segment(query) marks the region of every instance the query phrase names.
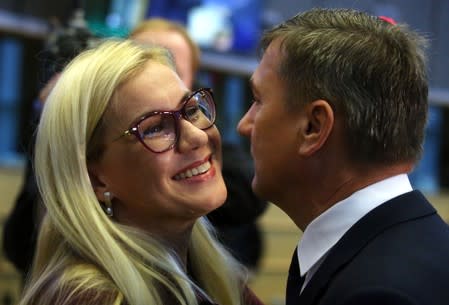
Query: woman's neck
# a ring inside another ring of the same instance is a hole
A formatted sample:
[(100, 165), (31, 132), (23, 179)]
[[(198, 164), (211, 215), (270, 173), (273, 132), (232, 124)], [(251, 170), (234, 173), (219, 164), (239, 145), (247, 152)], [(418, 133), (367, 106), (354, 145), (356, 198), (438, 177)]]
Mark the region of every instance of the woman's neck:
[(191, 239), (192, 227), (182, 231), (160, 232), (157, 235), (160, 239), (166, 246), (174, 251), (177, 255), (184, 270), (187, 271), (187, 262), (188, 250)]

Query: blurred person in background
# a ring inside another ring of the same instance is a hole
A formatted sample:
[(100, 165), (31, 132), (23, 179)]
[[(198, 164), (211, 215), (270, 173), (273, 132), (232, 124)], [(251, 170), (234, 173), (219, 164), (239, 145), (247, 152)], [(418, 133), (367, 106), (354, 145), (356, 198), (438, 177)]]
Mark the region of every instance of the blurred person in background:
[[(24, 280), (31, 265), (35, 251), (37, 236), (41, 220), (45, 211), (41, 203), (40, 196), (37, 187), (33, 169), (32, 160), (34, 153), (34, 134), (33, 139), (28, 151), (25, 168), (24, 179), (23, 183), (15, 202), (13, 209), (6, 219), (3, 234), (3, 249), (6, 256), (13, 264), (20, 273)], [(60, 25), (55, 27), (49, 36), (46, 42), (45, 48), (39, 57), (43, 64), (44, 84), (39, 93), (39, 95), (33, 103), (31, 128), (34, 132), (44, 103), (59, 77), (60, 73), (64, 66), (80, 52), (94, 43), (98, 40), (87, 28), (82, 16), (77, 11), (66, 27)]]

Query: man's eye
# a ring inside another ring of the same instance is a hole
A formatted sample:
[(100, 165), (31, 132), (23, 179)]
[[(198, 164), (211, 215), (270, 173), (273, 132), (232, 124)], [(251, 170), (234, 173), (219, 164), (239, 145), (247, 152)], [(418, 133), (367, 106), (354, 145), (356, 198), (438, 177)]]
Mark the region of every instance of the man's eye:
[(261, 103), (262, 102), (258, 99), (253, 97), (251, 101), (252, 104), (256, 104), (257, 105)]

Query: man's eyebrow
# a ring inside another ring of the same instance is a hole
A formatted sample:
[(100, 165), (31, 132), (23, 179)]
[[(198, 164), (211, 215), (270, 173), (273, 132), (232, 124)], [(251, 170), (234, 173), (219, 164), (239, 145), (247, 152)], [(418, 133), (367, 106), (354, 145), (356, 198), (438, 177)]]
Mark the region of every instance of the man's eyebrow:
[(255, 85), (253, 77), (252, 76), (249, 80), (249, 85), (253, 93), (257, 94), (258, 92), (258, 91)]

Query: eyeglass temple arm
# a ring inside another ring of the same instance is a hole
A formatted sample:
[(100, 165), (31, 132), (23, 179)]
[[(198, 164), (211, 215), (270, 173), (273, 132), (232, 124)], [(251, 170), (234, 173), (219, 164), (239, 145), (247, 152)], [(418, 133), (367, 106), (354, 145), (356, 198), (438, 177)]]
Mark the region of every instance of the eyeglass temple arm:
[(125, 136), (133, 135), (132, 131), (135, 131), (136, 128), (135, 127), (130, 129), (129, 129), (122, 133), (120, 136), (113, 140), (113, 142), (114, 142), (120, 139)]

